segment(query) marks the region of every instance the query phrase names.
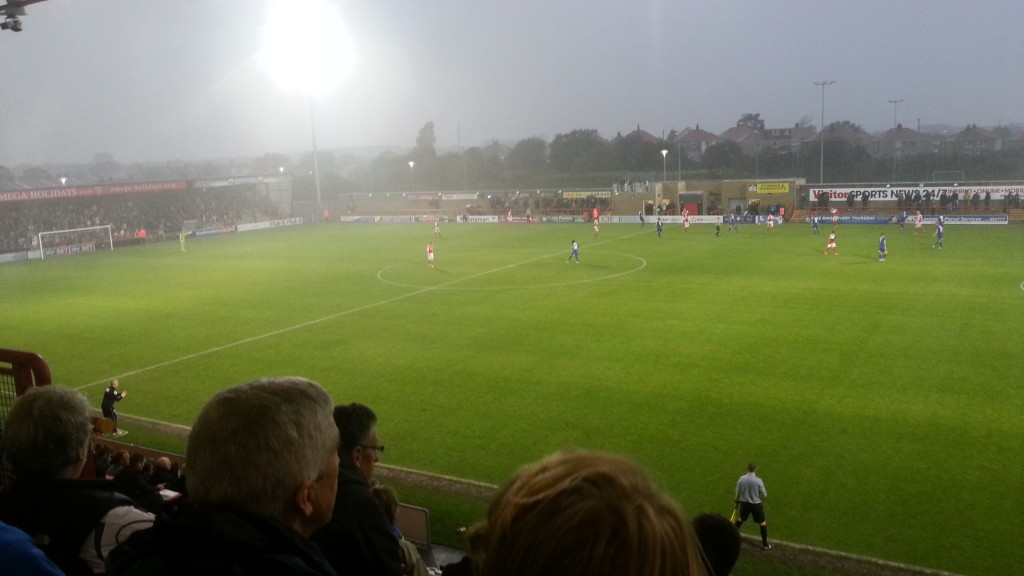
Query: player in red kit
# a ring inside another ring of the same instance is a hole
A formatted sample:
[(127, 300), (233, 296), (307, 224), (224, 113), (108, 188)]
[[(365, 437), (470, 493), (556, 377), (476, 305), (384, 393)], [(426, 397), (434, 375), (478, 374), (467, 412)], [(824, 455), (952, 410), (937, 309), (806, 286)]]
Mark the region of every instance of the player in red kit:
[(836, 235), (835, 231), (832, 231), (829, 236), (828, 241), (826, 248), (823, 253), (823, 254), (827, 255), (830, 248), (833, 250), (834, 255), (838, 256), (838, 251), (836, 245)]

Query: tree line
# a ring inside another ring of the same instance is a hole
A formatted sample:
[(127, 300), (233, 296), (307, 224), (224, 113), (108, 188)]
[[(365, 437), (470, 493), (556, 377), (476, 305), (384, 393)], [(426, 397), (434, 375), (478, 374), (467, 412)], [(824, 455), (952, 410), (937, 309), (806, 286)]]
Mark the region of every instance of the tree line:
[[(674, 129), (661, 139), (636, 132), (606, 140), (594, 129), (579, 129), (557, 135), (550, 142), (538, 137), (525, 138), (513, 144), (492, 143), (456, 151), (437, 152), (433, 121), (420, 128), (415, 147), (407, 151), (387, 150), (370, 159), (350, 154), (317, 151), (322, 197), (327, 201), (346, 194), (591, 188), (608, 189), (616, 182), (652, 182), (662, 180), (803, 178), (816, 184), (823, 170), (826, 183), (859, 182), (927, 182), (935, 172), (960, 171), (968, 181), (1024, 180), (1024, 147), (968, 154), (922, 154), (898, 158), (873, 156), (865, 146), (837, 138), (825, 138), (823, 155), (817, 141), (783, 153), (768, 148), (755, 155), (744, 154), (739, 143), (726, 140), (708, 147), (697, 161), (689, 158), (677, 142)], [(210, 162), (173, 162), (157, 165), (118, 165), (109, 154), (97, 154), (92, 164), (79, 167), (72, 179), (78, 183), (208, 178), (229, 175), (269, 175), (284, 171), (293, 175), (293, 197), (297, 200), (316, 199), (312, 152), (294, 160), (284, 153), (269, 153), (245, 163), (234, 161), (228, 167)], [(17, 179), (11, 170), (0, 165), (0, 188), (17, 180), (23, 185), (43, 187), (54, 185), (61, 177), (42, 166), (24, 168)], [(737, 125), (763, 130), (763, 121), (755, 114), (745, 114)], [(853, 122), (843, 121), (829, 125), (849, 130), (863, 130)]]

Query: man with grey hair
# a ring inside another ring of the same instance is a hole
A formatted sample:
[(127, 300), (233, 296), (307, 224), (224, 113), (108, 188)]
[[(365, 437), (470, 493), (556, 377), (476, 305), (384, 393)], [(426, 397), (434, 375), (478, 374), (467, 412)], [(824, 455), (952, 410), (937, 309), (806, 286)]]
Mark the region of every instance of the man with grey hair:
[(30, 389), (14, 403), (6, 422), (3, 437), (6, 458), (15, 477), (14, 487), (0, 495), (0, 520), (18, 528), (29, 534), (45, 553), (67, 574), (101, 574), (106, 572), (105, 561), (113, 549), (135, 532), (152, 526), (154, 516), (135, 507), (131, 499), (115, 492), (110, 481), (79, 480), (88, 452), (92, 426), (90, 405), (82, 393), (55, 386), (44, 386)]
[[(203, 407), (192, 428), (186, 453), (188, 499), (157, 520), (153, 528), (135, 535), (112, 555), (108, 566), (111, 575), (231, 574), (320, 575), (335, 576), (335, 572), (307, 537), (330, 520), (337, 487), (339, 434), (332, 418), (332, 400), (318, 384), (299, 377), (262, 379), (220, 391)], [(259, 471), (253, 471), (256, 462), (263, 463)]]

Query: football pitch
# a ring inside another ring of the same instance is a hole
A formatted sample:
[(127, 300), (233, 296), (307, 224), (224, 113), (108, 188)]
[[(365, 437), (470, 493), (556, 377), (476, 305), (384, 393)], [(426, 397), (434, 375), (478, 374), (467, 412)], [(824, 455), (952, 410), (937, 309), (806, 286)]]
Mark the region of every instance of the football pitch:
[[(753, 225), (715, 237), (714, 226), (667, 226), (661, 239), (651, 226), (603, 224), (599, 239), (586, 224), (517, 225), (443, 224), (435, 269), (425, 263), (432, 224), (315, 225), (192, 240), (183, 253), (176, 242), (0, 266), (0, 346), (38, 352), (50, 363), (56, 384), (82, 389), (97, 406), (106, 381), (117, 376), (130, 395), (118, 408), (124, 414), (189, 425), (205, 401), (220, 388), (266, 376), (299, 375), (321, 382), (337, 403), (363, 402), (377, 411), (385, 463), (499, 484), (518, 467), (557, 449), (580, 447), (632, 454), (693, 514), (708, 511), (729, 514), (736, 480), (749, 460), (758, 463), (769, 493), (766, 507), (771, 538), (966, 574), (1013, 573), (1023, 562), (1019, 539), (1024, 531), (1024, 226), (947, 226), (944, 249), (933, 248), (932, 226), (921, 236), (894, 226), (842, 225), (838, 231), (839, 256), (822, 255), (830, 225), (815, 237), (806, 225), (782, 225), (772, 235)], [(888, 261), (877, 261), (878, 235), (888, 236)], [(573, 238), (580, 243), (580, 264), (566, 262)]]

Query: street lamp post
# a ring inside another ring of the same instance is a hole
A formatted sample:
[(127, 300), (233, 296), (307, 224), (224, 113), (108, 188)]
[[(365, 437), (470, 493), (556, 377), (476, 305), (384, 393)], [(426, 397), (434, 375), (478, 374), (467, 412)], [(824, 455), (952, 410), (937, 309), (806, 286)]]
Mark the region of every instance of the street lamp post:
[(409, 161), (408, 164), (410, 168), (410, 181), (411, 185), (410, 187), (410, 191), (414, 191), (415, 187), (414, 172), (415, 161)]
[[(896, 145), (896, 139), (898, 135), (894, 132), (891, 142), (893, 149), (893, 171), (892, 180), (895, 181), (896, 177), (897, 154)], [(894, 124), (893, 126), (894, 130), (898, 127), (898, 120), (897, 109), (899, 103), (903, 102), (903, 99), (893, 99), (888, 102), (894, 105)]]
[(677, 141), (677, 181), (681, 181), (681, 143)]
[(821, 131), (819, 135), (821, 140), (820, 151), (820, 161), (819, 184), (823, 184), (823, 166), (824, 150), (825, 128), (824, 120), (825, 98), (825, 87), (836, 83), (835, 79), (827, 81), (815, 81), (813, 84), (817, 86), (821, 86), (822, 93), (821, 102)]
[(898, 104), (903, 102), (903, 99), (894, 99), (887, 102), (894, 104), (894, 128), (896, 128), (898, 124), (898, 117), (897, 112)]
[(661, 154), (663, 157), (663, 182), (667, 180), (667, 173), (666, 162), (668, 151), (667, 149), (662, 149)]

